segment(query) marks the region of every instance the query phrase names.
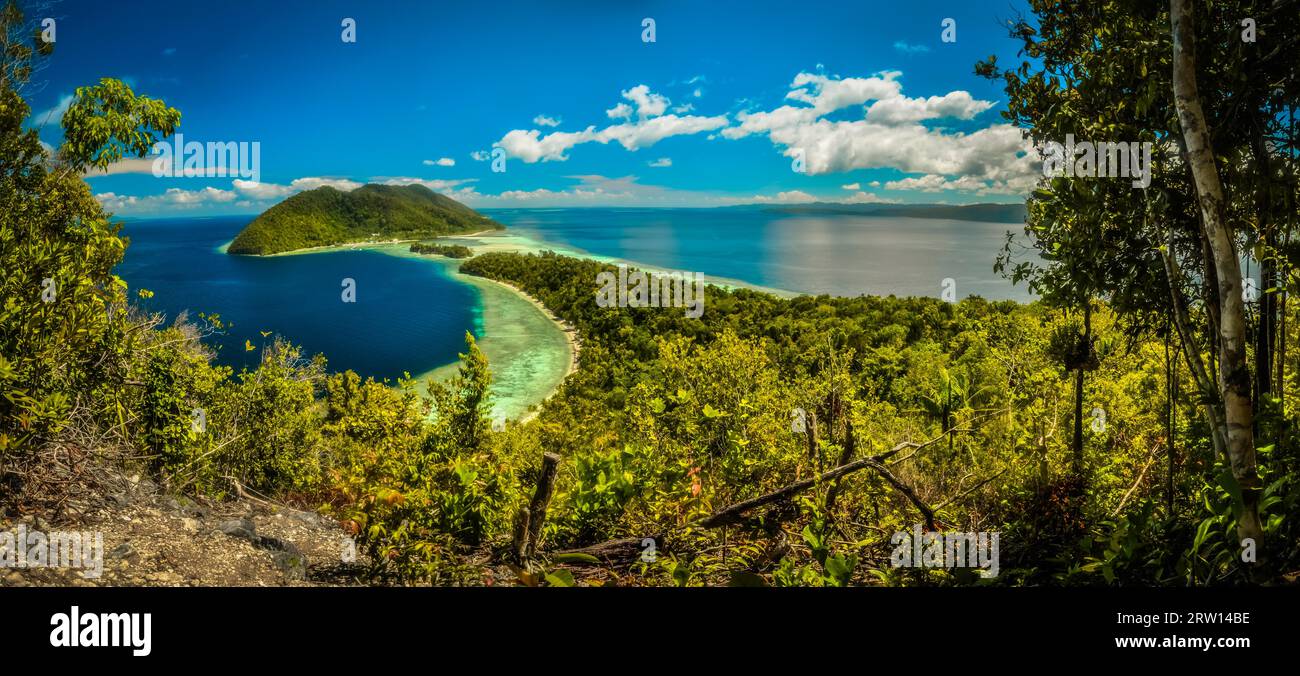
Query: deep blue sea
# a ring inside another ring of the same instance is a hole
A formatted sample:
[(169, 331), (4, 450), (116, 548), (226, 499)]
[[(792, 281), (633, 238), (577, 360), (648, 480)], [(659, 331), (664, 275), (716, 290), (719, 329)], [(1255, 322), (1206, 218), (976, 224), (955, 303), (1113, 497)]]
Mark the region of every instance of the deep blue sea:
[[(217, 313), (233, 327), (215, 340), (222, 364), (253, 365), (258, 351), (245, 351), (246, 339), (260, 345), (262, 330), (278, 333), (303, 346), (306, 354), (325, 353), (333, 370), (352, 369), (363, 375), (394, 378), (406, 371), (415, 375), (455, 361), (467, 329), (481, 336), (481, 303), (477, 290), (450, 277), (446, 265), (371, 251), (353, 250), (264, 258), (226, 255), (217, 248), (234, 237), (252, 216), (127, 221), (122, 232), (131, 241), (118, 272), (134, 290), (146, 287), (156, 295), (142, 304), (173, 319), (180, 311)], [(991, 268), (1008, 230), (1020, 232), (1020, 225), (843, 215), (796, 216), (746, 209), (598, 209), (484, 210), (519, 234), (596, 254), (798, 292), (856, 296), (862, 294), (939, 296), (944, 278), (953, 278), (959, 298), (974, 294), (989, 298), (1027, 300), (1030, 294), (996, 275)], [(356, 280), (357, 303), (343, 303), (340, 295), (344, 278)]]
[[(169, 321), (182, 311), (216, 313), (233, 325), (226, 335), (215, 338), (221, 364), (254, 366), (258, 351), (245, 351), (246, 339), (260, 345), (263, 331), (273, 331), (303, 346), (305, 354), (324, 353), (332, 370), (352, 369), (363, 375), (396, 378), (405, 370), (414, 375), (454, 361), (462, 349), (465, 330), (477, 331), (478, 291), (449, 277), (444, 266), (429, 261), (401, 258), (365, 250), (332, 251), (305, 255), (269, 257), (231, 256), (217, 250), (243, 228), (253, 217), (231, 217), (127, 221), (122, 233), (131, 240), (117, 273), (128, 282), (132, 296), (137, 288), (148, 288), (156, 295), (143, 303), (145, 308), (167, 313)], [(344, 278), (356, 280), (356, 303), (344, 303), (341, 295)]]
[(863, 295), (940, 296), (944, 279), (954, 279), (957, 298), (976, 295), (991, 299), (1031, 300), (1026, 287), (1013, 285), (992, 270), (1008, 231), (1021, 235), (1024, 225), (914, 218), (889, 218), (851, 215), (790, 215), (754, 209), (586, 209), (484, 210), (519, 233), (603, 255), (802, 293), (854, 296)]

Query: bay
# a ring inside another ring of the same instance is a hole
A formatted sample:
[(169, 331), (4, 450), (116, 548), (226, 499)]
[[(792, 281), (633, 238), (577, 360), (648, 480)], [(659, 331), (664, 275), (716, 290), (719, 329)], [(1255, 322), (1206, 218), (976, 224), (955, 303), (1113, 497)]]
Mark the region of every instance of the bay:
[[(219, 250), (251, 220), (251, 216), (126, 221), (122, 234), (131, 241), (116, 273), (128, 282), (134, 302), (174, 320), (180, 313), (216, 313), (232, 326), (209, 341), (218, 351), (218, 362), (236, 367), (254, 366), (260, 350), (246, 351), (246, 340), (259, 347), (267, 340), (260, 332), (274, 332), (302, 346), (305, 354), (324, 353), (332, 371), (351, 369), (366, 377), (390, 378), (426, 372), (455, 360), (464, 347), (464, 332), (482, 335), (479, 291), (454, 279), (446, 266), (365, 249), (327, 251), (309, 254), (266, 257), (230, 256)], [(345, 303), (341, 297), (344, 278), (356, 282), (356, 303)], [(144, 301), (133, 297), (137, 288), (149, 289), (155, 296)]]

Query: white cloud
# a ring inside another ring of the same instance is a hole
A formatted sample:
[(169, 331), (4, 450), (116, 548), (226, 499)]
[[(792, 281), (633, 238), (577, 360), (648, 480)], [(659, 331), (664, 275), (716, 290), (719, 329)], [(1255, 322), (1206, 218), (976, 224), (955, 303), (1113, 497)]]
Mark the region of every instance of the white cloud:
[(810, 194), (799, 190), (794, 190), (790, 191), (783, 191), (774, 196), (756, 195), (750, 200), (755, 203), (776, 203), (791, 204), (817, 202), (817, 198)]
[(856, 191), (860, 189), (860, 184), (856, 182), (848, 184), (840, 186), (843, 190)]
[(901, 40), (895, 42), (893, 46), (895, 50), (908, 54), (928, 52), (931, 50), (928, 46), (920, 44), (911, 44)]
[(177, 188), (168, 188), (163, 196), (166, 201), (176, 204), (197, 204), (205, 202), (215, 202), (222, 203), (234, 201), (237, 196), (235, 192), (211, 187), (207, 187), (199, 190), (189, 191)]
[(163, 194), (143, 197), (121, 195), (111, 192), (96, 194), (95, 197), (106, 211), (117, 213), (122, 212), (146, 213), (166, 209), (190, 209), (212, 204), (227, 204), (235, 201), (238, 196), (236, 192), (212, 187), (207, 187), (197, 190), (189, 191), (178, 188), (169, 188)]
[(937, 118), (953, 118), (968, 120), (992, 107), (992, 102), (975, 100), (967, 91), (954, 91), (942, 96), (933, 96), (924, 99), (918, 98), (898, 97), (875, 101), (868, 110), (867, 117), (871, 122), (885, 124), (902, 124)]
[[(1030, 145), (1018, 128), (1000, 123), (967, 133), (928, 128), (920, 121), (947, 118), (968, 120), (992, 107), (993, 103), (974, 99), (968, 92), (958, 91), (926, 98), (910, 98), (903, 95), (899, 72), (892, 71), (865, 78), (839, 78), (804, 72), (796, 76), (786, 98), (805, 105), (783, 105), (769, 111), (739, 113), (739, 124), (722, 130), (724, 138), (735, 139), (763, 133), (789, 158), (803, 151), (807, 173), (814, 175), (868, 168), (892, 168), (905, 173), (961, 177), (964, 185), (979, 190), (1028, 190), (1039, 174)], [(860, 119), (827, 119), (828, 114), (856, 106), (864, 107)]]
[(558, 117), (553, 118), (545, 115), (538, 115), (533, 120), (534, 124), (546, 127), (556, 127), (562, 122)]
[(60, 126), (63, 116), (67, 111), (74, 98), (72, 94), (66, 94), (61, 96), (55, 106), (49, 109), (31, 115), (31, 119), (33, 124), (38, 127), (46, 125)]
[(527, 163), (534, 163), (540, 160), (551, 161), (563, 161), (568, 159), (564, 152), (575, 145), (594, 141), (596, 137), (594, 127), (589, 127), (582, 132), (555, 132), (542, 137), (539, 130), (512, 130), (493, 146), (505, 149), (507, 157), (520, 159)]
[(342, 191), (350, 191), (361, 186), (361, 183), (349, 179), (317, 177), (304, 177), (293, 180), (290, 184), (285, 185), (236, 179), (232, 182), (234, 189), (243, 195), (254, 200), (266, 200), (282, 198), (298, 192), (315, 189), (327, 185)]
[(134, 196), (120, 195), (113, 192), (107, 192), (94, 195), (95, 198), (107, 212), (118, 212), (128, 209), (137, 203), (139, 198)]
[(614, 107), (605, 111), (607, 116), (612, 119), (623, 119), (630, 118), (633, 113), (633, 108), (626, 103), (620, 102)]
[(839, 201), (846, 204), (892, 204), (899, 202), (895, 200), (883, 198), (876, 194), (859, 191)]
[[(509, 158), (518, 159), (530, 164), (540, 161), (564, 161), (568, 159), (567, 152), (575, 146), (591, 142), (606, 144), (613, 141), (632, 151), (651, 146), (668, 137), (693, 134), (721, 129), (729, 123), (726, 116), (705, 117), (692, 115), (664, 114), (670, 103), (669, 99), (653, 92), (645, 85), (638, 85), (621, 93), (634, 106), (625, 101), (606, 111), (609, 118), (625, 120), (598, 130), (594, 125), (580, 131), (568, 132), (558, 131), (543, 135), (540, 130), (515, 129), (506, 133), (494, 146), (503, 148)], [(638, 119), (632, 121), (634, 113)]]
[(664, 116), (632, 123), (610, 126), (600, 132), (594, 140), (603, 143), (611, 140), (616, 141), (629, 151), (653, 145), (659, 141), (672, 136), (687, 135), (724, 128), (729, 122), (725, 116), (704, 117), (691, 115), (681, 116), (670, 114)]
[(482, 162), (490, 159), (490, 152), (481, 150), (479, 151), (474, 151), (470, 153), (471, 159)]
[(982, 195), (998, 194), (1003, 195), (1017, 195), (1027, 193), (1037, 181), (1037, 175), (1012, 177), (1004, 180), (987, 181), (979, 177), (971, 176), (962, 176), (952, 179), (937, 174), (929, 174), (918, 177), (909, 177), (884, 183), (884, 188), (888, 190), (909, 191), (917, 191), (927, 193), (935, 193), (949, 191), (967, 192)]
[(659, 168), (670, 167), (672, 166), (672, 162), (671, 158), (665, 157), (649, 162), (648, 165), (653, 168)]
[(659, 94), (652, 92), (647, 85), (642, 84), (621, 92), (622, 97), (636, 104), (636, 114), (642, 118), (662, 116), (670, 103), (669, 99)]
[(437, 166), (448, 167), (455, 166), (455, 162), (454, 159), (448, 157), (444, 157), (437, 160), (423, 160), (422, 164), (426, 166)]
[(436, 192), (450, 192), (462, 185), (473, 182), (477, 179), (426, 179), (411, 177), (380, 177), (372, 180), (387, 185), (399, 186), (414, 185), (422, 185)]
[(451, 196), (477, 208), (522, 206), (543, 207), (585, 206), (640, 206), (647, 207), (714, 206), (750, 202), (751, 200), (722, 196), (716, 193), (678, 189), (639, 183), (636, 176), (613, 178), (597, 175), (577, 175), (565, 177), (577, 182), (574, 186), (562, 189), (547, 188), (507, 190), (499, 194), (480, 194), (467, 187)]

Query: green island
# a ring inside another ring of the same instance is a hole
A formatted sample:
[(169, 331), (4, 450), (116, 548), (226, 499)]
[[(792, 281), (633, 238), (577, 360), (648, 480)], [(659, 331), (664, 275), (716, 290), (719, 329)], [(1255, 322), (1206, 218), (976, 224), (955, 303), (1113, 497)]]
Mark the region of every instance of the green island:
[(450, 258), (463, 259), (472, 257), (474, 254), (472, 249), (466, 246), (457, 244), (451, 245), (447, 245), (417, 242), (412, 244), (409, 249), (411, 253), (441, 255)]
[(392, 186), (377, 184), (368, 184), (348, 192), (325, 186), (291, 196), (258, 216), (236, 236), (227, 249), (230, 254), (268, 255), (324, 246), (419, 239), (503, 229), (501, 224), (448, 197), (436, 193), (421, 185)]

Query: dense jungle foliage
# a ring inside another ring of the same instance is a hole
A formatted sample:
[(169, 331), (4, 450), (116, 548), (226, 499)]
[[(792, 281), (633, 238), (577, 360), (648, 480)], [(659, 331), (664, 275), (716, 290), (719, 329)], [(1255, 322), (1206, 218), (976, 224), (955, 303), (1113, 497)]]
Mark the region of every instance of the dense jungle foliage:
[[(12, 2), (0, 14), (0, 292), (0, 502), (7, 508), (57, 514), (70, 491), (103, 491), (123, 471), (147, 471), (173, 491), (220, 497), (249, 492), (330, 514), (357, 538), (376, 583), (486, 584), (508, 569), (521, 584), (719, 585), (1204, 585), (1293, 582), (1300, 565), (1300, 458), (1294, 438), (1299, 393), (1296, 310), (1285, 302), (1294, 287), (1296, 206), (1295, 59), (1240, 54), (1238, 19), (1251, 2), (1198, 6), (1197, 71), (1232, 85), (1232, 96), (1207, 91), (1202, 103), (1215, 153), (1162, 154), (1148, 192), (1100, 181), (1045, 179), (1028, 204), (1029, 253), (1009, 247), (998, 265), (1042, 295), (1036, 304), (918, 298), (777, 297), (744, 289), (707, 288), (703, 316), (691, 320), (678, 308), (599, 308), (593, 299), (602, 263), (553, 255), (486, 254), (467, 260), (461, 271), (515, 284), (576, 327), (581, 339), (580, 367), (532, 421), (491, 428), (491, 366), (468, 334), (459, 375), (422, 393), (409, 378), (392, 384), (329, 371), (325, 357), (304, 355), (286, 337), (267, 337), (256, 369), (217, 366), (203, 338), (224, 328), (219, 314), (166, 319), (141, 311), (114, 269), (127, 245), (80, 175), (146, 151), (179, 126), (181, 113), (112, 79), (79, 89), (62, 121), (65, 142), (51, 153), (24, 124), (31, 111), (21, 92), (43, 51)], [(991, 59), (979, 71), (1006, 83), (1012, 117), (1041, 140), (1069, 130), (1165, 142), (1184, 136), (1169, 14), (1156, 3), (1037, 1), (1034, 18), (1010, 27), (1033, 62), (1002, 71)], [(1001, 575), (890, 566), (891, 536), (923, 523), (937, 530), (1001, 533)], [(559, 456), (555, 488), (533, 552), (515, 552), (520, 515), (546, 474), (545, 453)], [(718, 525), (711, 514), (809, 479), (806, 487)], [(1300, 23), (1285, 12), (1256, 12), (1262, 30), (1293, 38)], [(1239, 251), (1265, 267), (1256, 298), (1243, 285)], [(1207, 171), (1217, 174), (1224, 201), (1197, 199)], [(864, 458), (876, 464), (831, 480), (817, 477)], [(1258, 547), (1258, 557), (1243, 561), (1243, 527)], [(287, 245), (271, 236), (257, 250)]]
[(462, 245), (446, 245), (442, 244), (417, 242), (412, 244), (409, 250), (414, 253), (440, 255), (452, 258), (468, 258), (473, 256), (473, 250), (466, 246)]

